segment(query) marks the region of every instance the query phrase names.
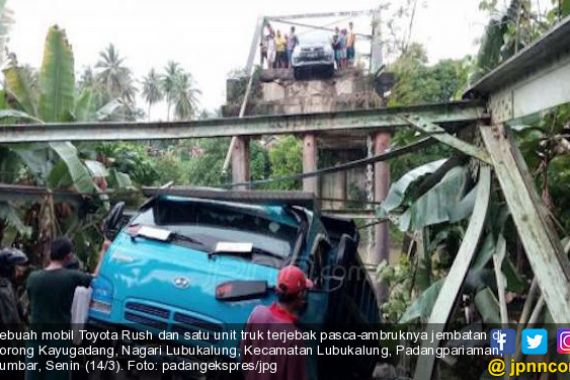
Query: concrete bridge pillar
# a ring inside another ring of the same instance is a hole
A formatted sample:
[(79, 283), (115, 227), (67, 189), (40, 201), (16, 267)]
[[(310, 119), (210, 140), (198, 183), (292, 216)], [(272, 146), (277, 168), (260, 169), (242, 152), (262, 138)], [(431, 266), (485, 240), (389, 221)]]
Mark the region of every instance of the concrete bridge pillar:
[[(303, 136), (303, 173), (315, 171), (317, 170), (318, 154), (317, 139), (315, 134), (307, 134)], [(318, 177), (312, 177), (303, 179), (303, 191), (307, 192), (311, 192), (318, 196)]]
[[(380, 264), (383, 260), (390, 262), (390, 252), (388, 222), (383, 222), (375, 226), (375, 248), (372, 257), (372, 264), (376, 265)], [(388, 161), (378, 162), (374, 164), (374, 202), (382, 202), (386, 197), (388, 193), (390, 184), (390, 171)], [(374, 155), (378, 155), (386, 152), (389, 149), (391, 134), (386, 132), (380, 132), (373, 135), (373, 139)], [(380, 282), (377, 293), (381, 301), (387, 298), (387, 289)]]
[[(249, 166), (250, 162), (249, 145), (249, 137), (239, 136), (236, 140), (232, 154), (232, 161), (231, 159), (232, 167), (232, 182), (246, 182), (250, 180), (250, 175)], [(238, 190), (247, 190), (248, 186), (238, 186), (233, 189)]]

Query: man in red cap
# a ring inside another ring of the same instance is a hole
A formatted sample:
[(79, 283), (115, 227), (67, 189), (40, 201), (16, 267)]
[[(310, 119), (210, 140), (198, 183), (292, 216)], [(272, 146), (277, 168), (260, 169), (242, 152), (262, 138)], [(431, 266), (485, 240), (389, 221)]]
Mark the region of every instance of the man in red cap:
[[(259, 362), (273, 364), (273, 371), (262, 373), (251, 371), (245, 371), (245, 380), (304, 380), (308, 379), (306, 357), (296, 353), (299, 348), (304, 346), (304, 342), (297, 340), (289, 340), (285, 341), (268, 339), (267, 332), (285, 332), (290, 333), (298, 330), (297, 324), (299, 314), (303, 311), (306, 305), (306, 291), (314, 286), (312, 281), (306, 278), (302, 270), (292, 264), (281, 269), (278, 274), (276, 289), (278, 300), (268, 307), (260, 305), (254, 309), (248, 319), (245, 330), (248, 334), (242, 342), (243, 362), (255, 364)], [(255, 336), (261, 337), (258, 339), (251, 339)]]

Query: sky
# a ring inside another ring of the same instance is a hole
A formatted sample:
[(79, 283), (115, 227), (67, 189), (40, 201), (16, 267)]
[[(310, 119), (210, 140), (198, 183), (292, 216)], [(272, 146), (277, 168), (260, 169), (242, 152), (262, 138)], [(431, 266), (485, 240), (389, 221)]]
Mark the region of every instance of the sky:
[[(261, 15), (277, 15), (318, 12), (373, 9), (387, 2), (364, 0), (339, 1), (305, 0), (266, 1), (252, 0), (97, 0), (8, 0), (7, 5), (14, 13), (15, 22), (10, 32), (8, 47), (18, 55), (19, 62), (38, 67), (41, 61), (45, 36), (50, 25), (56, 24), (65, 29), (74, 51), (76, 72), (97, 62), (99, 52), (111, 42), (115, 45), (136, 77), (140, 79), (153, 67), (160, 69), (170, 60), (177, 61), (193, 75), (202, 93), (200, 104), (203, 109), (215, 110), (225, 101), (225, 79), (231, 70), (245, 66), (257, 17)], [(411, 40), (425, 44), (431, 64), (442, 58), (459, 58), (477, 51), (476, 42), (484, 30), (487, 16), (478, 10), (478, 0), (419, 0), (414, 20)], [(356, 31), (370, 33), (369, 18), (354, 19)], [(402, 0), (394, 0), (383, 17), (387, 18)], [(316, 25), (325, 25), (327, 20), (312, 20)]]

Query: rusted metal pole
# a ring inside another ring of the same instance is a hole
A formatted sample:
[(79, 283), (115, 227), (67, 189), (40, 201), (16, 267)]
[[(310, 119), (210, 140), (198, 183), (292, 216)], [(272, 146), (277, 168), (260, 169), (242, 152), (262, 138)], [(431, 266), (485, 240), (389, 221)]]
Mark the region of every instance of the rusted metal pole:
[[(390, 260), (389, 247), (388, 222), (383, 222), (375, 226), (375, 246), (371, 262), (376, 266), (386, 259), (387, 263)], [(379, 162), (374, 165), (374, 201), (379, 202), (383, 201), (386, 197), (388, 193), (390, 184), (390, 172), (388, 162)], [(378, 132), (373, 137), (374, 155), (385, 153), (389, 149), (390, 141), (390, 134), (385, 132)], [(384, 300), (387, 295), (387, 290), (382, 283), (378, 284), (377, 293), (380, 301)]]
[[(260, 42), (262, 38), (263, 32), (265, 25), (265, 17), (259, 17), (256, 26), (251, 44), (247, 62), (246, 65), (245, 70), (249, 78), (239, 114), (239, 118), (244, 117), (253, 83), (254, 65), (255, 56)], [(235, 147), (237, 137), (233, 136), (231, 140), (222, 169), (222, 174), (226, 173), (230, 161), (231, 155)], [(235, 170), (234, 166), (231, 170)]]
[[(315, 134), (306, 134), (303, 138), (303, 172), (317, 171), (318, 155), (317, 139)], [(318, 177), (312, 177), (303, 179), (303, 191), (313, 193), (317, 196), (319, 192), (318, 185)]]
[[(250, 177), (249, 172), (249, 161), (250, 156), (249, 151), (249, 137), (240, 136), (235, 138), (235, 142), (232, 153), (231, 157), (232, 161), (232, 178), (233, 182), (248, 182)], [(247, 190), (247, 186), (241, 185), (236, 187), (236, 190)]]

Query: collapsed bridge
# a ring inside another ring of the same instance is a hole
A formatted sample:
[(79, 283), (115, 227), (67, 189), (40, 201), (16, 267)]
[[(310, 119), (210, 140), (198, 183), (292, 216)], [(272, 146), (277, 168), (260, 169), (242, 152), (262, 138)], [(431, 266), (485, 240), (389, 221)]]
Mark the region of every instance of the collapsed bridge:
[[(205, 138), (228, 136), (236, 136), (232, 151), (233, 187), (242, 188), (255, 184), (249, 180), (248, 140), (265, 135), (289, 134), (302, 136), (304, 140), (304, 172), (295, 177), (304, 179), (304, 190), (314, 189), (310, 179), (328, 172), (345, 170), (355, 165), (374, 165), (377, 174), (375, 188), (379, 201), (387, 189), (389, 172), (386, 161), (418, 150), (436, 142), (445, 144), (479, 163), (479, 182), (474, 210), (463, 242), (438, 297), (428, 322), (444, 326), (448, 321), (481, 237), (488, 210), (492, 179), (496, 178), (508, 205), (545, 303), (556, 323), (570, 323), (570, 263), (550, 222), (527, 167), (511, 135), (509, 126), (541, 111), (570, 102), (570, 18), (566, 18), (539, 40), (521, 51), (484, 77), (465, 93), (463, 102), (367, 110), (215, 119), (188, 122), (52, 124), (0, 125), (0, 144), (70, 141), (100, 141)], [(341, 135), (348, 132), (371, 137), (375, 142), (374, 155), (360, 161), (316, 171), (316, 137)], [(415, 128), (426, 137), (407, 147), (389, 150), (390, 135), (398, 128)], [(430, 378), (433, 368), (433, 358), (421, 357), (415, 378)], [(9, 185), (1, 185), (0, 192), (1, 198), (18, 196)], [(472, 137), (480, 133), (484, 146), (476, 145)]]

